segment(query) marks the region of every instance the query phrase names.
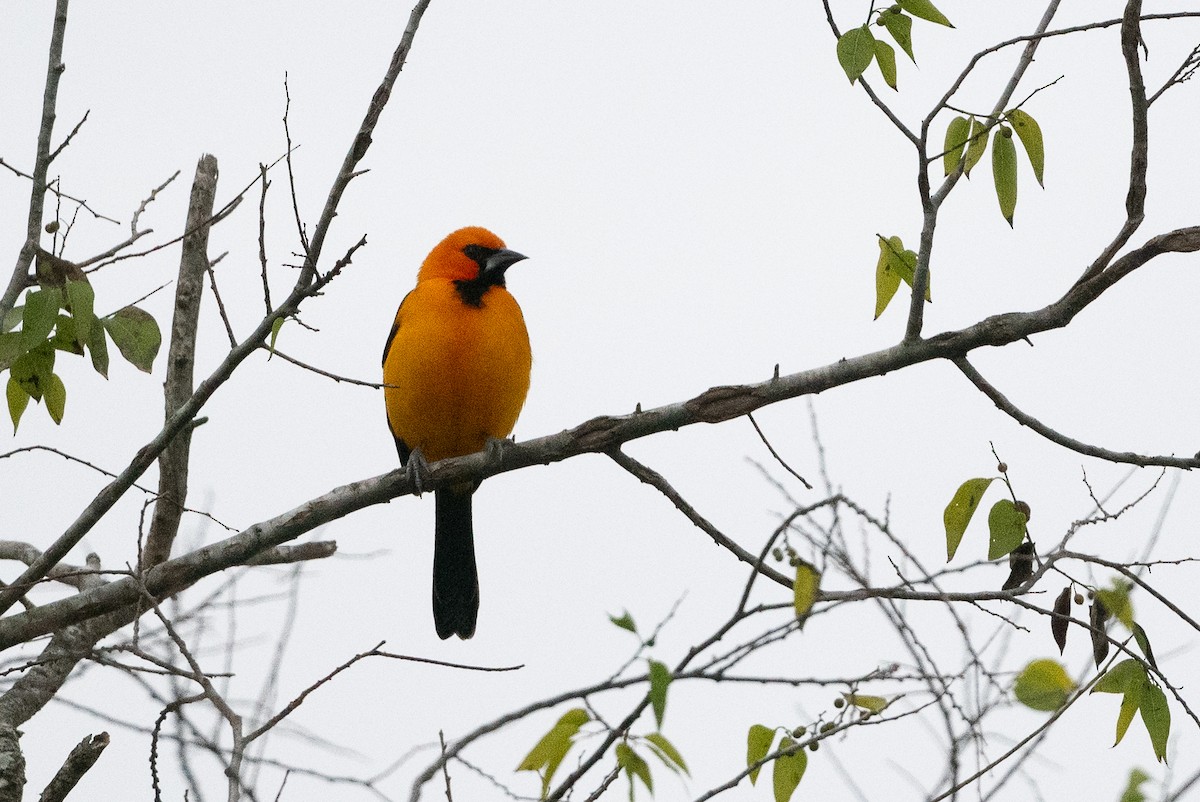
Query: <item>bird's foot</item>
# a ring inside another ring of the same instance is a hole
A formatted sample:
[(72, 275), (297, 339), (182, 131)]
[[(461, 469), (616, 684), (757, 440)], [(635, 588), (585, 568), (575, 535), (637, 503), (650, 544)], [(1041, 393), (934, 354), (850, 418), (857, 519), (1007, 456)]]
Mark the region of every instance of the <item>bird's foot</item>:
[(415, 494), (419, 497), (425, 492), (425, 488), (431, 483), (431, 473), (428, 463), (420, 449), (412, 449), (405, 464), (405, 478), (412, 483)]
[(503, 456), (506, 445), (511, 441), (506, 438), (502, 439), (489, 437), (486, 443), (484, 450), (489, 466), (497, 469), (503, 461)]

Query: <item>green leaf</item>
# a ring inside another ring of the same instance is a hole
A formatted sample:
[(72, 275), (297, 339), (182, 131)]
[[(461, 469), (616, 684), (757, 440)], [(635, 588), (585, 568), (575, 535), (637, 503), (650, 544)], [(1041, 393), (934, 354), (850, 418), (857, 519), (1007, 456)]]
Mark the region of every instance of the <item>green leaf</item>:
[(866, 25), (865, 25), (857, 28), (850, 29), (839, 38), (836, 48), (838, 60), (846, 74), (852, 84), (860, 78), (875, 57), (875, 39)]
[(76, 336), (79, 342), (86, 342), (90, 335), (92, 327), (96, 321), (94, 310), (94, 290), (86, 280), (73, 280), (66, 283), (66, 296), (73, 320)]
[[(899, 286), (901, 277), (894, 267), (893, 252), (892, 247), (901, 248), (898, 236), (887, 239), (880, 237), (878, 241), (880, 249), (880, 253), (876, 270), (876, 296), (875, 319), (879, 318), (890, 302)], [(889, 248), (890, 242), (895, 244)]]
[(1166, 747), (1170, 729), (1170, 711), (1165, 693), (1158, 685), (1148, 682), (1143, 689), (1139, 706), (1143, 722), (1149, 734), (1157, 760), (1166, 763)]
[[(892, 267), (911, 288), (914, 284), (917, 265), (917, 256), (915, 252), (907, 249), (902, 250), (898, 249), (890, 253)], [(926, 302), (932, 302), (931, 293), (931, 276), (929, 276), (926, 283), (925, 298)], [(898, 237), (890, 238), (897, 243), (901, 242)]]
[(1061, 664), (1051, 659), (1039, 659), (1029, 663), (1017, 677), (1014, 687), (1014, 693), (1018, 701), (1035, 710), (1044, 711), (1055, 711), (1065, 703), (1076, 686)]
[(13, 432), (15, 436), (20, 419), (28, 404), (30, 397), (20, 383), (10, 375), (7, 384), (6, 393), (9, 412), (14, 428)]
[(71, 316), (59, 314), (55, 331), (50, 341), (56, 349), (79, 355), (84, 354), (84, 342), (77, 334), (75, 320)]
[(913, 16), (948, 27), (954, 27), (946, 17), (928, 0), (896, 0), (902, 10)]
[(23, 352), (21, 347), (22, 339), (20, 332), (8, 332), (4, 333), (0, 333), (0, 371), (8, 369)]
[(280, 330), (285, 321), (285, 317), (278, 317), (273, 320), (271, 330), (271, 334), (269, 342), (269, 354), (268, 361), (274, 354), (276, 341)]
[(968, 480), (959, 487), (944, 511), (944, 525), (946, 535), (948, 562), (953, 558), (968, 525), (982, 499), (984, 492), (995, 478), (976, 478)]
[(888, 32), (894, 40), (915, 64), (915, 58), (912, 47), (911, 35), (912, 19), (898, 10), (888, 9), (881, 13), (880, 18)]
[(630, 614), (626, 610), (621, 617), (616, 617), (609, 615), (609, 620), (617, 627), (628, 631), (632, 633), (637, 634), (636, 626)]
[(23, 305), (15, 305), (0, 321), (0, 333), (7, 333), (12, 331), (23, 319)]
[(843, 696), (849, 704), (868, 711), (872, 713), (881, 713), (888, 705), (890, 700), (880, 696), (862, 695), (854, 693), (844, 693)]
[(672, 678), (671, 670), (664, 664), (658, 661), (649, 660), (649, 671), (650, 685), (649, 696), (656, 720), (656, 727), (661, 730), (667, 696), (667, 690)]
[(140, 370), (147, 373), (151, 372), (154, 360), (161, 344), (161, 334), (157, 323), (151, 315), (137, 307), (127, 306), (102, 320), (104, 326), (123, 357)]
[(993, 137), (992, 148), (992, 161), (995, 189), (1002, 214), (1011, 228), (1017, 199), (1017, 170), (1015, 145), (1012, 140), (1012, 130), (1006, 126), (1000, 125)]
[(674, 771), (680, 771), (687, 776), (691, 774), (682, 756), (673, 744), (660, 733), (654, 733), (646, 736), (646, 741), (650, 744), (653, 751), (666, 766)]
[(34, 348), (26, 352), (13, 363), (10, 369), (10, 376), (19, 382), (27, 394), (35, 400), (40, 401), (52, 375), (55, 359), (55, 350), (46, 340)]
[(957, 116), (948, 124), (943, 147), (943, 160), (944, 174), (948, 176), (957, 169), (970, 135), (971, 123), (968, 119), (962, 116)]
[(968, 138), (967, 152), (964, 167), (964, 175), (969, 176), (972, 169), (981, 159), (987, 148), (986, 124), (972, 116), (970, 120), (970, 130)]
[(649, 767), (645, 760), (639, 755), (626, 743), (622, 742), (617, 744), (615, 748), (615, 754), (618, 766), (626, 771), (630, 784), (630, 799), (634, 799), (634, 777), (640, 779), (650, 793), (653, 794), (653, 782)]
[(1043, 176), (1044, 168), (1044, 152), (1042, 132), (1038, 123), (1027, 113), (1019, 108), (1007, 113), (1006, 117), (1021, 141), (1039, 185), (1044, 186)]
[(1135, 639), (1146, 660), (1152, 667), (1157, 668), (1157, 666), (1148, 637), (1141, 625), (1134, 623), (1132, 630)]
[(1096, 591), (1096, 599), (1100, 601), (1111, 616), (1116, 617), (1123, 625), (1132, 630), (1135, 624), (1134, 619), (1133, 608), (1130, 597), (1131, 583), (1119, 580), (1114, 580), (1110, 589)]
[(94, 369), (102, 376), (107, 379), (109, 363), (109, 357), (107, 347), (107, 335), (103, 325), (94, 325), (91, 330), (87, 345)]
[[(773, 771), (773, 785), (775, 802), (788, 802), (802, 778), (807, 766), (807, 753), (803, 748), (789, 755), (782, 755), (775, 760)], [(790, 738), (785, 736), (780, 743), (780, 750), (788, 749), (797, 743)]]
[(749, 775), (752, 785), (755, 783), (761, 766), (754, 766), (769, 753), (776, 734), (776, 730), (756, 723), (749, 728), (747, 739), (747, 767), (755, 767), (750, 770)]
[(1116, 724), (1116, 733), (1114, 746), (1120, 743), (1139, 708), (1142, 694), (1147, 685), (1144, 675), (1132, 683), (1123, 696)]
[(582, 725), (591, 720), (588, 712), (580, 707), (567, 711), (539, 741), (517, 767), (517, 771), (542, 771), (542, 798), (547, 795), (553, 775), (573, 744), (573, 740)]
[(897, 90), (897, 72), (895, 50), (887, 42), (877, 38), (874, 43), (875, 60), (885, 81), (893, 90)]
[(990, 535), (988, 559), (993, 560), (1005, 556), (1019, 547), (1024, 539), (1026, 520), (1025, 514), (1016, 509), (1014, 502), (1008, 499), (1001, 499), (994, 504), (989, 512), (988, 521)]
[(1091, 693), (1127, 693), (1129, 689), (1138, 686), (1146, 680), (1145, 668), (1135, 659), (1129, 658), (1114, 665), (1100, 678), (1092, 688)]
[(803, 620), (811, 609), (816, 599), (819, 587), (820, 573), (811, 565), (801, 560), (796, 566), (797, 570), (796, 577), (793, 584), (794, 594), (794, 608), (797, 618)]
[(1134, 768), (1130, 773), (1128, 784), (1123, 792), (1119, 802), (1146, 802), (1146, 797), (1141, 791), (1140, 786), (1149, 780), (1150, 776), (1140, 769)]
[(26, 297), (22, 319), (22, 349), (28, 351), (47, 340), (57, 321), (61, 300), (61, 292), (55, 288), (46, 288), (29, 292)]
[(44, 392), (44, 398), (47, 410), (56, 425), (61, 424), (65, 410), (66, 396), (65, 387), (61, 379), (57, 374), (51, 373)]

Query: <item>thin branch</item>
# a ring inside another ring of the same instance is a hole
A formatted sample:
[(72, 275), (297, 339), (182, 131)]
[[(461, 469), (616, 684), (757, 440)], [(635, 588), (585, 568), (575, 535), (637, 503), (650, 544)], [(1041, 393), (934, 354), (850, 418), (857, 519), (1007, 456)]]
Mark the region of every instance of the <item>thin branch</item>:
[(52, 163), (69, 144), (87, 121), (90, 114), (90, 108), (80, 120), (60, 145), (48, 156), (48, 163)]
[(1180, 66), (1164, 84), (1161, 88), (1148, 99), (1147, 106), (1152, 105), (1162, 94), (1173, 86), (1181, 84), (1191, 79), (1200, 68), (1200, 45), (1196, 45)]
[[(903, 342), (914, 342), (921, 337), (935, 230), (940, 206), (962, 175), (964, 163), (960, 162), (959, 167), (945, 179), (937, 191), (930, 193), (929, 170), (932, 160), (928, 155), (929, 128), (933, 118), (957, 89), (957, 82), (923, 121), (920, 130), (919, 168), (917, 177), (923, 215), (922, 228), (913, 280), (909, 313)], [(1045, 32), (1056, 13), (1061, 0), (1050, 0), (1032, 38), (1028, 39), (1008, 82), (1000, 94), (985, 124), (983, 135), (999, 122), (999, 115), (1006, 108), (1033, 59), (1040, 41), (1040, 35)], [(962, 81), (982, 55), (977, 53), (959, 79)]]
[(378, 382), (374, 382), (338, 375), (306, 363), (275, 348), (273, 349), (263, 344), (264, 350), (268, 350), (273, 357), (278, 357), (296, 366), (339, 383), (343, 383), (375, 389), (381, 389), (385, 386)]
[(1142, 40), (1140, 25), (1141, 0), (1128, 0), (1121, 24), (1121, 49), (1125, 62), (1130, 91), (1132, 132), (1129, 181), (1126, 200), (1126, 218), (1113, 240), (1081, 275), (1077, 283), (1082, 284), (1107, 269), (1118, 251), (1125, 246), (1144, 220), (1147, 189), (1146, 178), (1148, 167), (1148, 102), (1137, 49)]
[(268, 278), (268, 265), (265, 241), (265, 208), (267, 193), (270, 186), (270, 182), (267, 177), (267, 166), (260, 163), (260, 170), (261, 190), (259, 210), (259, 231), (258, 235), (259, 251), (265, 310), (268, 314), (271, 310), (270, 289)]
[[(76, 215), (81, 208), (91, 214), (94, 219), (120, 225), (119, 221), (100, 213), (95, 210), (83, 199), (62, 191), (56, 182), (47, 182), (46, 190), (55, 196), (60, 203), (64, 199), (76, 205)], [(17, 168), (0, 157), (0, 166), (7, 169), (17, 176), (31, 181), (33, 176)]]
[(785, 460), (778, 454), (767, 438), (755, 419), (751, 412), (747, 416), (760, 439), (777, 462), (789, 473), (798, 480), (809, 490), (813, 489), (812, 485), (801, 475), (789, 466)]
[(1195, 458), (1182, 458), (1171, 456), (1148, 456), (1127, 452), (1119, 452), (1086, 443), (1064, 435), (1021, 410), (980, 374), (970, 363), (965, 356), (952, 360), (961, 372), (1003, 412), (1049, 441), (1082, 454), (1115, 463), (1125, 463), (1143, 467), (1158, 466), (1188, 469), (1198, 466)]
[(791, 587), (791, 580), (773, 569), (762, 564), (758, 558), (723, 533), (691, 506), (670, 484), (662, 475), (617, 448), (608, 452), (608, 456), (619, 465), (642, 482), (655, 488), (664, 496), (697, 527), (707, 534), (718, 545), (734, 554), (738, 559), (752, 566), (772, 580), (787, 587)]
[(31, 179), (31, 194), (26, 227), (26, 237), (7, 287), (0, 301), (0, 320), (4, 319), (14, 306), (19, 295), (29, 284), (30, 270), (40, 241), (50, 156), (50, 146), (56, 115), (57, 95), (61, 76), (66, 67), (62, 61), (69, 0), (57, 0), (48, 54), (48, 64), (45, 83), (42, 112)]
[(506, 672), (519, 670), (523, 665), (496, 667), (463, 664), (387, 652), (380, 648), (385, 644), (381, 642), (370, 650), (357, 654), (306, 688), (285, 707), (259, 727), (246, 735), (247, 744), (260, 737), (301, 706), (308, 696), (332, 680), (339, 674), (361, 661), (370, 657), (383, 657), (403, 661), (420, 663), (464, 670), (486, 672)]

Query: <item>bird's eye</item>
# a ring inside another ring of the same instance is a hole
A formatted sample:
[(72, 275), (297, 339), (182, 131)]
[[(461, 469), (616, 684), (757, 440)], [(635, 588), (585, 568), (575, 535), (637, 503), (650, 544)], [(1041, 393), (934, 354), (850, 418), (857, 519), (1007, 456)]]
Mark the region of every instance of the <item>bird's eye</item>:
[(482, 263), (485, 258), (490, 254), (488, 249), (476, 244), (471, 244), (466, 246), (462, 249), (464, 254), (478, 263)]

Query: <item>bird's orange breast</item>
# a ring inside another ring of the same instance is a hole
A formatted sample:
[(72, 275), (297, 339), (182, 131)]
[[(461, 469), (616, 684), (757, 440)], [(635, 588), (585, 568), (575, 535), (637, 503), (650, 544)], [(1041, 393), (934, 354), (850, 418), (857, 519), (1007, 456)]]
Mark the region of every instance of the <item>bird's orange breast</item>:
[(488, 289), (478, 307), (464, 303), (452, 279), (430, 277), (419, 282), (402, 303), (396, 317), (396, 332), (385, 357), (383, 371), (386, 413), (393, 433), (411, 449), (419, 449), (429, 462), (481, 451), (490, 438), (502, 439), (511, 433), (526, 397), (530, 382), (531, 352), (523, 315), (513, 296), (501, 285)]

